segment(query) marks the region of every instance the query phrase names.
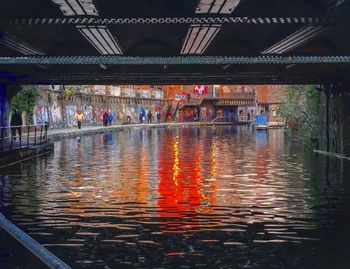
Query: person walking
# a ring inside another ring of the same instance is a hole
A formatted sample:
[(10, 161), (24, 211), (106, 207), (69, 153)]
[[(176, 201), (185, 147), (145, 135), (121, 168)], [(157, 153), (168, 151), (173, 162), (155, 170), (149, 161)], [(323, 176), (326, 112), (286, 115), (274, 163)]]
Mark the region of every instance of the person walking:
[(113, 117), (112, 113), (109, 113), (108, 118), (108, 124), (111, 125), (112, 125)]
[(131, 116), (130, 112), (128, 112), (127, 117), (127, 123), (130, 124), (131, 124)]
[(143, 117), (144, 119), (143, 113), (140, 113), (139, 118), (140, 123), (142, 124), (143, 122)]
[(77, 120), (78, 128), (79, 129), (81, 129), (81, 126), (84, 119), (84, 114), (79, 110), (78, 110), (75, 116), (76, 120)]
[(156, 114), (157, 122), (160, 123), (161, 117), (161, 116), (160, 112), (156, 112)]
[(152, 111), (151, 113), (150, 109), (147, 115), (147, 119), (148, 123), (152, 123)]
[[(19, 140), (21, 144), (21, 133), (22, 125), (23, 123), (22, 118), (18, 110), (19, 109), (14, 109), (13, 114), (12, 114), (10, 123), (11, 127), (11, 131), (13, 140), (16, 140), (16, 132), (18, 132)], [(12, 140), (11, 138), (11, 142), (12, 144)]]
[(105, 126), (108, 126), (108, 113), (109, 112), (105, 111), (102, 118), (103, 122), (104, 127)]

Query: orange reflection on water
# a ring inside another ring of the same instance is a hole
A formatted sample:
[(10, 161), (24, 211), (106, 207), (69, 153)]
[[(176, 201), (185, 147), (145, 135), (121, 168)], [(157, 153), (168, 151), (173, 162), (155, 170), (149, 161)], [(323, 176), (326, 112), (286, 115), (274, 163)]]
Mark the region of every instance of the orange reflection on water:
[[(174, 136), (168, 134), (167, 138), (165, 139), (166, 143), (172, 143), (173, 147), (166, 151), (159, 151), (159, 165), (158, 169), (159, 181), (158, 189), (159, 193), (158, 206), (160, 210), (159, 213), (161, 217), (178, 218), (188, 217), (206, 211), (209, 202), (215, 201), (215, 191), (206, 189), (215, 185), (215, 181), (209, 179), (206, 181), (202, 174), (201, 161), (208, 158), (212, 159), (214, 156), (204, 157), (209, 152), (205, 152), (199, 143), (192, 143), (190, 135)], [(193, 222), (187, 222), (185, 218), (180, 222), (187, 227), (194, 227), (200, 224)], [(213, 165), (214, 161), (208, 161)], [(188, 154), (190, 150), (193, 154)], [(171, 222), (166, 223), (171, 226)], [(212, 167), (210, 171), (214, 171)]]

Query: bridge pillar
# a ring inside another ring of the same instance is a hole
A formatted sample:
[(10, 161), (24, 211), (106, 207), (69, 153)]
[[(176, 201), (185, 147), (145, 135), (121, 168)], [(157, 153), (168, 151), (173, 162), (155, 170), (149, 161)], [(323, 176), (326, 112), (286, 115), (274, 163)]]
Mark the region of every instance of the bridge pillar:
[(7, 126), (8, 112), (9, 114), (8, 109), (9, 103), (8, 101), (6, 89), (6, 85), (4, 84), (0, 84), (0, 127)]
[(324, 89), (321, 93), (320, 122), (320, 126), (319, 149), (324, 151), (340, 153), (350, 156), (350, 85), (330, 84), (332, 85), (325, 85)]

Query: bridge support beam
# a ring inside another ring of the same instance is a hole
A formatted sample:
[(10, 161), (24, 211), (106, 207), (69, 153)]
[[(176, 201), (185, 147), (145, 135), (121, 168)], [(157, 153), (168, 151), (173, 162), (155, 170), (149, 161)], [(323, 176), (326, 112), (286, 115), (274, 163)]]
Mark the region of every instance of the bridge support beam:
[(8, 125), (7, 121), (8, 117), (8, 111), (9, 103), (8, 101), (6, 88), (7, 88), (5, 84), (0, 84), (0, 127), (6, 126)]
[(319, 149), (330, 152), (345, 154), (346, 156), (350, 156), (350, 85), (330, 84), (332, 85), (326, 85), (324, 90), (321, 94), (320, 120), (320, 126)]

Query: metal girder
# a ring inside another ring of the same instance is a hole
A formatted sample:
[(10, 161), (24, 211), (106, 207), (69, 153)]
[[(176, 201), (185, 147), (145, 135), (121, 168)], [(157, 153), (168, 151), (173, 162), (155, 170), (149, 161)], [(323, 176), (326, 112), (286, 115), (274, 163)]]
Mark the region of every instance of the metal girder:
[(80, 65), (101, 65), (99, 64), (108, 65), (192, 65), (196, 64), (201, 65), (241, 64), (350, 64), (350, 56), (258, 56), (252, 57), (230, 56), (189, 56), (167, 57), (143, 57), (121, 56), (26, 56), (24, 57), (0, 57), (0, 64), (9, 65), (19, 64), (23, 65), (38, 64)]
[(136, 18), (112, 18), (78, 17), (48, 18), (24, 18), (2, 19), (0, 21), (0, 25), (9, 25), (13, 24), (30, 25), (56, 24), (61, 25), (103, 25), (134, 24), (293, 24), (310, 25), (308, 24), (317, 25), (332, 25), (339, 19), (336, 17), (327, 16), (322, 18), (316, 17), (186, 17), (142, 18), (134, 17)]
[(43, 75), (34, 74), (25, 79), (21, 80), (21, 84), (29, 84), (35, 82), (38, 84), (94, 84), (98, 83), (113, 84), (172, 84), (176, 83), (181, 84), (251, 84), (301, 84), (305, 83), (318, 84), (326, 82), (343, 81), (344, 79), (340, 80), (335, 74), (315, 74), (293, 73), (257, 72), (248, 72), (246, 73), (238, 72), (229, 74), (223, 73), (211, 74), (193, 73), (162, 74), (154, 73), (120, 73), (105, 75), (92, 73), (78, 74), (73, 74), (69, 73), (65, 74), (41, 74)]

